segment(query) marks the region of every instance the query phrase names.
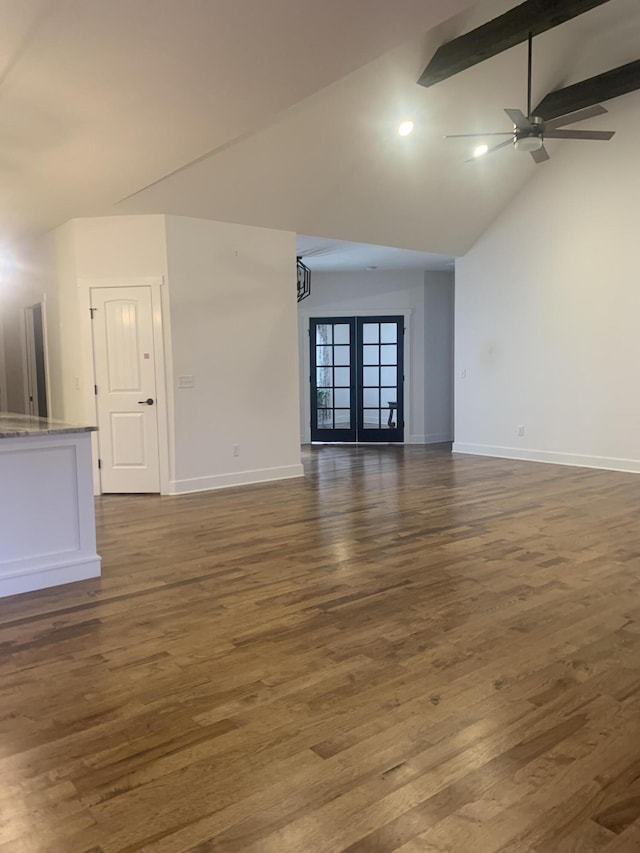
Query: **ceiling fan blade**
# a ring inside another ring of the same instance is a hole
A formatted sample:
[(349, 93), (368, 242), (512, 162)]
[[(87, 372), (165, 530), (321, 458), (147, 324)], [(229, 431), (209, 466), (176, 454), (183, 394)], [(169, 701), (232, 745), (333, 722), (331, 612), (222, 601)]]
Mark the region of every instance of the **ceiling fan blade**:
[(509, 117), (517, 128), (523, 130), (531, 130), (533, 126), (529, 120), (520, 109), (512, 109), (506, 108), (505, 112)]
[(530, 152), (533, 159), (537, 165), (550, 159), (548, 152), (543, 145), (540, 149)]
[(611, 139), (616, 131), (605, 131), (567, 130), (557, 129), (550, 132), (545, 131), (544, 136), (547, 139), (583, 139), (607, 141)]
[(609, 111), (601, 105), (598, 104), (578, 111), (570, 114), (553, 119), (545, 123), (545, 130), (551, 130), (601, 115)]
[(474, 137), (497, 136), (509, 136), (513, 137), (513, 130), (508, 132), (498, 132), (478, 133), (456, 134), (447, 134), (442, 138), (467, 138)]
[(494, 152), (509, 145), (513, 144), (513, 139), (508, 139), (491, 148), (484, 154), (477, 157), (472, 157), (464, 162), (474, 162), (482, 159), (489, 154)]

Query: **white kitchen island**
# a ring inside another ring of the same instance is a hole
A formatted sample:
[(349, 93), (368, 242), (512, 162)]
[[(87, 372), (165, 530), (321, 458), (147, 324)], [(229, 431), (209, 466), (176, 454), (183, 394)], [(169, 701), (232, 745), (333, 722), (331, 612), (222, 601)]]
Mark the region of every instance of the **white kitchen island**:
[(76, 426), (49, 419), (34, 418), (26, 415), (0, 413), (0, 597), (68, 583), (100, 575), (101, 560), (96, 551), (95, 519), (92, 480), (91, 434), (95, 427)]

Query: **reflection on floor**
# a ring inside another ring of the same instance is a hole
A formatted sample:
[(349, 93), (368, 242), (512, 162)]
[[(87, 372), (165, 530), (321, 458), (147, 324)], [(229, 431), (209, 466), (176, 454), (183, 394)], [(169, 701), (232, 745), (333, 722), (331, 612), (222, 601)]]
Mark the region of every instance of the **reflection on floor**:
[(451, 455), (446, 449), (396, 445), (305, 448), (306, 478), (176, 498), (108, 496), (97, 500), (103, 579), (4, 600), (0, 612), (0, 847), (9, 851), (108, 851), (290, 853), (397, 851), (404, 853), (535, 853), (640, 851), (640, 535), (637, 518), (640, 484), (637, 475)]

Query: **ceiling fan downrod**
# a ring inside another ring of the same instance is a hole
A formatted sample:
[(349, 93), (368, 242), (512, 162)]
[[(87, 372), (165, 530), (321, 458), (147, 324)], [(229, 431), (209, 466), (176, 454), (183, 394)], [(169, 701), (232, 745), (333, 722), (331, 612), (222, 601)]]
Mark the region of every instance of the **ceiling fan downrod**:
[(532, 56), (533, 34), (530, 30), (528, 37), (528, 71), (527, 94), (527, 117), (531, 119), (532, 105)]

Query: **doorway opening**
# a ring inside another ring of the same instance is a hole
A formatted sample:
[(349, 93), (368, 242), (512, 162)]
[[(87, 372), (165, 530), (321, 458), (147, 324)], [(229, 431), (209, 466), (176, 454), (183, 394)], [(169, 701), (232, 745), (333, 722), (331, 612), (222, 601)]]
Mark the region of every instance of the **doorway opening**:
[(311, 379), (311, 442), (404, 442), (404, 316), (388, 316), (328, 317), (311, 317), (309, 331)]
[(27, 413), (35, 417), (48, 418), (48, 404), (45, 349), (43, 307), (42, 303), (38, 303), (25, 309), (26, 369), (26, 381)]

